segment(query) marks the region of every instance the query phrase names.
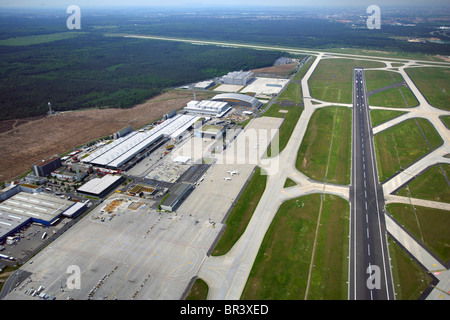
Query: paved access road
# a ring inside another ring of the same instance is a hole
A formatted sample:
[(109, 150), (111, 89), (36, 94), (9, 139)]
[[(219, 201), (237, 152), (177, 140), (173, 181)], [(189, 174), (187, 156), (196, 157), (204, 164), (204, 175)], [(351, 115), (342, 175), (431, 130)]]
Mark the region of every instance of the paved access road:
[(365, 85), (364, 70), (360, 68), (354, 68), (354, 74), (353, 85), (354, 95), (353, 99), (354, 103), (353, 108), (352, 179), (350, 199), (351, 203), (351, 235), (349, 287), (349, 299), (368, 300), (386, 300), (395, 298), (392, 283), (391, 272), (386, 241), (386, 231), (384, 217), (384, 200), (382, 188), (378, 181), (373, 142), (373, 136), (370, 121)]

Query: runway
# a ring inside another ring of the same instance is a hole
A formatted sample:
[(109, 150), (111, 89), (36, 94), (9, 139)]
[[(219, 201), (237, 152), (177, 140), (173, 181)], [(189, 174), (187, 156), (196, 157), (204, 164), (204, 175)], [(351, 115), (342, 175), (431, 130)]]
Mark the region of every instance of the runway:
[(365, 84), (364, 72), (363, 68), (354, 68), (353, 88), (354, 92), (353, 103), (352, 170), (352, 179), (350, 191), (351, 213), (350, 257), (349, 272), (349, 300), (386, 300), (395, 299), (387, 246), (386, 241), (386, 230), (384, 216), (384, 200), (382, 188), (378, 180), (373, 141)]

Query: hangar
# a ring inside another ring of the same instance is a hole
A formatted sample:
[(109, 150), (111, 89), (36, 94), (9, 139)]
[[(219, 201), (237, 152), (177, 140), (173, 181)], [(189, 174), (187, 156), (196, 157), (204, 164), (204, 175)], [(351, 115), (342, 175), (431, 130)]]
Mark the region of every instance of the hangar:
[(181, 184), (177, 186), (175, 191), (166, 198), (161, 204), (161, 209), (169, 211), (173, 211), (180, 206), (183, 201), (189, 196), (193, 189), (194, 189), (192, 184), (186, 182), (182, 182)]
[(262, 103), (257, 99), (249, 95), (244, 94), (232, 93), (222, 93), (224, 94), (219, 94), (212, 98), (213, 101), (218, 101), (227, 102), (229, 105), (239, 107), (243, 107), (257, 109), (261, 107)]

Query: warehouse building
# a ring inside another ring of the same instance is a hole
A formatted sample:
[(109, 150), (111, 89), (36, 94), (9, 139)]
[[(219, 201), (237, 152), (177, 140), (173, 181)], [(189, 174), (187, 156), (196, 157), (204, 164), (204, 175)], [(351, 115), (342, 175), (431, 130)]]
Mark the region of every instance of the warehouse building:
[(18, 215), (30, 218), (35, 222), (48, 226), (55, 222), (63, 213), (75, 204), (75, 202), (67, 200), (63, 198), (48, 194), (42, 193), (32, 193), (20, 192), (0, 204), (0, 211), (7, 214)]
[(177, 187), (175, 191), (166, 198), (161, 205), (161, 209), (168, 211), (172, 211), (176, 210), (190, 194), (194, 188), (192, 184), (185, 182), (183, 182)]
[(253, 72), (249, 71), (241, 71), (243, 70), (239, 71), (231, 72), (221, 78), (223, 84), (242, 85), (244, 86), (248, 84), (254, 77), (254, 76)]
[(248, 108), (257, 109), (261, 107), (262, 103), (257, 99), (249, 95), (244, 94), (232, 93), (222, 93), (224, 94), (219, 94), (212, 98), (213, 101), (217, 101), (226, 102), (231, 106), (238, 107), (244, 107)]
[(195, 101), (190, 101), (184, 109), (186, 112), (199, 115), (212, 116), (220, 118), (228, 112), (231, 108), (227, 102), (206, 100), (200, 101), (193, 100)]
[(97, 198), (102, 198), (107, 195), (113, 190), (117, 187), (125, 180), (123, 176), (119, 175), (112, 175), (108, 174), (101, 178), (95, 178), (84, 184), (84, 185), (77, 189), (77, 192), (90, 196), (99, 197)]
[(92, 164), (90, 165), (112, 169), (121, 169), (128, 163), (137, 156), (149, 154), (163, 143), (175, 135), (180, 136), (182, 132), (188, 129), (198, 120), (198, 116), (188, 115), (176, 115), (159, 124), (147, 131), (135, 131), (117, 139), (101, 148), (82, 160), (82, 162)]

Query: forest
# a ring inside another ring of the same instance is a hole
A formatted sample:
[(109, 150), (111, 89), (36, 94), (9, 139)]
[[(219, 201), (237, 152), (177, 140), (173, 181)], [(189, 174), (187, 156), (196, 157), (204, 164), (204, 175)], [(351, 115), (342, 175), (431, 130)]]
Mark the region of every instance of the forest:
[(47, 114), (49, 101), (55, 111), (61, 111), (95, 107), (110, 107), (129, 108), (160, 93), (165, 89), (222, 75), (234, 70), (245, 70), (273, 65), (274, 61), (282, 55), (280, 52), (273, 52), (245, 49), (225, 48), (213, 46), (201, 46), (163, 41), (145, 40), (117, 37), (107, 37), (94, 33), (81, 33), (74, 38), (26, 46), (0, 46), (0, 120), (18, 118)]
[(402, 27), (384, 24), (380, 30), (368, 30), (364, 25), (364, 18), (360, 18), (356, 24), (337, 22), (333, 20), (313, 18), (306, 13), (286, 13), (266, 19), (263, 13), (229, 13), (204, 11), (199, 13), (173, 12), (149, 10), (114, 11), (82, 10), (82, 30), (68, 30), (66, 26), (67, 15), (64, 8), (54, 11), (24, 11), (19, 13), (6, 10), (0, 11), (0, 120), (42, 115), (48, 111), (47, 103), (51, 102), (54, 109), (60, 111), (96, 107), (109, 107), (128, 108), (154, 96), (168, 88), (220, 76), (234, 70), (245, 70), (269, 66), (278, 58), (287, 53), (209, 46), (200, 46), (173, 42), (117, 37), (124, 34), (136, 34), (168, 36), (207, 40), (216, 40), (277, 46), (318, 49), (343, 48), (357, 48), (399, 52), (450, 55), (449, 37), (444, 34), (442, 43), (420, 42), (406, 42), (404, 38), (427, 37), (439, 26), (440, 21), (419, 23), (414, 27)]

